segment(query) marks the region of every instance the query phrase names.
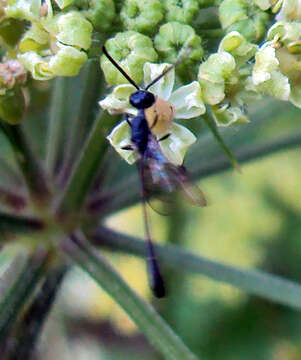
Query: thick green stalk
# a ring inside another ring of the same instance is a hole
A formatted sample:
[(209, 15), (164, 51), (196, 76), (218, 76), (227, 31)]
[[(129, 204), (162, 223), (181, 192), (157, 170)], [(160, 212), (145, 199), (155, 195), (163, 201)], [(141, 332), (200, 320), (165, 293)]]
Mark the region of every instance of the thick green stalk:
[(47, 276), (32, 303), (26, 311), (21, 320), (17, 326), (17, 329), (14, 335), (15, 340), (13, 346), (5, 360), (26, 360), (31, 358), (31, 355), (37, 342), (44, 324), (51, 309), (67, 269), (67, 267), (61, 267), (51, 271)]
[(59, 77), (55, 79), (54, 84), (52, 91), (52, 97), (50, 107), (49, 123), (48, 125), (46, 151), (46, 168), (49, 173), (53, 173), (58, 165), (58, 162), (61, 155), (62, 147), (64, 139), (65, 126), (66, 106), (66, 101), (68, 86), (68, 78), (63, 77)]
[(66, 214), (76, 214), (81, 207), (96, 175), (106, 150), (108, 146), (108, 142), (105, 137), (108, 132), (108, 128), (112, 122), (116, 122), (116, 117), (103, 114), (99, 115), (93, 127), (72, 173), (69, 181), (63, 194), (58, 210), (58, 214), (62, 216)]
[(166, 359), (173, 360), (195, 360), (197, 359), (183, 343), (180, 339), (164, 321), (154, 309), (133, 291), (113, 268), (109, 265), (107, 261), (96, 252), (87, 242), (81, 233), (77, 234), (66, 240), (63, 245), (63, 249), (71, 258), (76, 263), (85, 271), (89, 273), (99, 284), (128, 314), (154, 346), (164, 355)]
[(4, 213), (0, 211), (0, 243), (4, 243), (10, 239), (10, 238), (14, 239), (16, 235), (30, 234), (36, 232), (43, 230), (44, 226), (43, 222), (36, 218), (20, 216), (13, 215)]
[(228, 158), (233, 167), (239, 172), (241, 172), (240, 166), (230, 149), (225, 142), (221, 136), (212, 118), (207, 113), (203, 115), (202, 114), (202, 118), (206, 123), (208, 127), (217, 141)]
[(26, 182), (32, 198), (37, 204), (41, 204), (49, 199), (50, 193), (46, 179), (45, 173), (39, 163), (37, 158), (31, 149), (28, 143), (25, 138), (24, 134), (20, 125), (10, 125), (1, 121), (0, 123), (0, 127), (5, 133), (13, 148), (16, 160), (22, 172)]
[[(229, 284), (247, 292), (247, 293), (256, 295), (272, 301), (290, 306), (301, 311), (301, 285), (295, 282), (258, 270), (245, 270), (211, 260), (191, 253), (171, 245), (165, 246), (155, 245), (155, 251), (159, 261), (175, 270), (189, 272), (204, 275), (211, 279)], [(124, 235), (103, 227), (100, 227), (89, 237), (93, 243), (110, 249), (119, 251), (144, 257), (146, 256), (145, 246), (145, 242), (129, 236)]]
[(9, 331), (13, 325), (24, 306), (24, 305), (36, 287), (38, 283), (44, 274), (48, 266), (51, 254), (41, 249), (37, 249), (28, 259), (23, 268), (18, 275), (14, 283), (6, 292), (0, 302), (0, 344), (2, 344)]

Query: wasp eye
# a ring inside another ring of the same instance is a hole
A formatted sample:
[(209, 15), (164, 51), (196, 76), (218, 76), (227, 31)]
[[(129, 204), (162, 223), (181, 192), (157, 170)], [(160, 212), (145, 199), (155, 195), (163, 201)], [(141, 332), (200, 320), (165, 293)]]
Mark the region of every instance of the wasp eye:
[(131, 105), (138, 109), (145, 109), (151, 106), (155, 103), (155, 96), (150, 92), (142, 90), (139, 90), (131, 95), (130, 97), (130, 101)]

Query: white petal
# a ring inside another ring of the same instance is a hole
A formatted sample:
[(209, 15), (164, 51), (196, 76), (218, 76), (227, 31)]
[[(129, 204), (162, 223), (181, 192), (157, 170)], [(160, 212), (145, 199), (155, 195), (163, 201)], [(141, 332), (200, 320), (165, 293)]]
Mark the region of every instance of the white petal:
[(123, 159), (127, 161), (129, 164), (133, 164), (139, 157), (138, 153), (136, 151), (128, 150), (123, 150), (122, 147), (129, 145), (131, 145), (131, 131), (129, 126), (126, 121), (122, 121), (122, 122), (115, 127), (114, 127), (112, 131), (107, 137), (110, 143)]
[(129, 98), (132, 93), (136, 91), (135, 87), (130, 84), (124, 84), (115, 87), (112, 93), (99, 102), (99, 104), (103, 109), (108, 111), (111, 114), (121, 114), (126, 113), (136, 115), (138, 110), (131, 106), (129, 102)]
[[(176, 70), (172, 69), (148, 90), (152, 92), (165, 100), (168, 100), (171, 94), (174, 85), (175, 75), (175, 71)], [(159, 64), (154, 64), (147, 62), (143, 66), (144, 76), (144, 85), (146, 86), (152, 82), (155, 78), (163, 73), (167, 68), (172, 65), (167, 63)]]
[(197, 81), (193, 81), (193, 82), (187, 85), (183, 86), (179, 88), (170, 96), (169, 101), (174, 106), (175, 110), (175, 118), (185, 119), (192, 118), (196, 117), (206, 112), (206, 109), (202, 99), (201, 92), (201, 87)]
[(172, 128), (171, 135), (167, 139), (160, 142), (160, 146), (163, 153), (170, 162), (176, 165), (182, 165), (188, 147), (196, 141), (196, 138), (192, 132), (185, 127), (181, 125), (173, 123)]

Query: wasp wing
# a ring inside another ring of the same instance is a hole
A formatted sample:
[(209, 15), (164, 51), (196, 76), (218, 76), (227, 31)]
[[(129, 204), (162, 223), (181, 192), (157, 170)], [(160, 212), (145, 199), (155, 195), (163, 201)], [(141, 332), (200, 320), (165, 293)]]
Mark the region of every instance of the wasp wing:
[(149, 141), (147, 150), (140, 161), (141, 173), (145, 198), (148, 200), (152, 197), (158, 198), (164, 202), (170, 203), (172, 202), (174, 193), (179, 191), (187, 201), (196, 206), (206, 206), (207, 202), (203, 193), (197, 186), (190, 183), (188, 174), (184, 166), (178, 166), (170, 163), (162, 153), (158, 141), (153, 136)]

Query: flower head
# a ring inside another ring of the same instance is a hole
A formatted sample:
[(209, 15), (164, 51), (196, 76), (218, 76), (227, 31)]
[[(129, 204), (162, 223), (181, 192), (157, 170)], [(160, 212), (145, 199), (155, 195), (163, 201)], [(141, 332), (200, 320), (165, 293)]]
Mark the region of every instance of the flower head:
[[(154, 112), (158, 113), (158, 120), (152, 131), (154, 135), (161, 137), (170, 132), (170, 137), (160, 143), (161, 150), (168, 160), (175, 164), (182, 164), (186, 152), (189, 146), (195, 142), (196, 138), (188, 129), (181, 125), (172, 122), (173, 118), (180, 119), (184, 119), (193, 118), (205, 113), (206, 109), (201, 97), (201, 88), (198, 82), (194, 81), (173, 91), (175, 76), (175, 71), (172, 69), (149, 89), (156, 97), (157, 100), (153, 107), (146, 109), (146, 114), (147, 120), (152, 122), (154, 117)], [(135, 86), (128, 84), (123, 84), (114, 88), (113, 92), (104, 99), (99, 102), (100, 106), (111, 114), (126, 113), (135, 116), (137, 111), (129, 102), (129, 96), (136, 91)], [(139, 155), (130, 151), (121, 149), (126, 145), (130, 144), (130, 128), (126, 121), (122, 121), (119, 125), (116, 126), (108, 137), (111, 144), (115, 149), (128, 163), (132, 164), (138, 159)], [(170, 66), (170, 64), (157, 64), (145, 63), (143, 70), (144, 74), (144, 85), (148, 84)], [(159, 100), (161, 103), (157, 106)]]

